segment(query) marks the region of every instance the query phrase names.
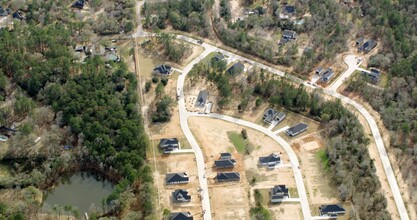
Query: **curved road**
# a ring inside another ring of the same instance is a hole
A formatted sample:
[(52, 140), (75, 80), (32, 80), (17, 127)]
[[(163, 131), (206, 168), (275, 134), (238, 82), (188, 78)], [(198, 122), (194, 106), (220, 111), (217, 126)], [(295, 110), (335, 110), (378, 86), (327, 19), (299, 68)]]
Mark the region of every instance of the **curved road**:
[(187, 117), (206, 117), (218, 119), (237, 124), (248, 127), (263, 133), (267, 135), (274, 140), (280, 144), (289, 156), (293, 171), (301, 206), (304, 219), (312, 219), (311, 212), (308, 201), (301, 170), (299, 169), (300, 165), (297, 157), (295, 153), (289, 144), (283, 139), (272, 131), (268, 129), (257, 124), (240, 119), (218, 114), (213, 113), (209, 114), (203, 114), (187, 112)]
[[(202, 190), (202, 196), (203, 218), (206, 220), (211, 220), (211, 212), (207, 181), (204, 174), (204, 158), (201, 150), (191, 132), (188, 126), (187, 118), (194, 115), (186, 112), (183, 88), (186, 74), (191, 70), (193, 66), (202, 60), (206, 56), (212, 52), (217, 51), (229, 56), (229, 60), (240, 60), (269, 71), (280, 76), (285, 76), (285, 73), (271, 67), (208, 44), (204, 43), (202, 45), (206, 50), (184, 68), (183, 73), (179, 76), (177, 84), (179, 99), (178, 101), (181, 127), (187, 139), (195, 152), (200, 186)], [(392, 193), (401, 219), (408, 220), (409, 218), (393, 171), (378, 127), (375, 121), (368, 111), (360, 104), (340, 94), (335, 90), (358, 68), (355, 57), (351, 55), (346, 57), (345, 61), (349, 68), (327, 89), (323, 89), (325, 93), (353, 106), (365, 117), (371, 129)], [(286, 142), (281, 138), (264, 128), (252, 123), (226, 116), (212, 114), (208, 117), (217, 117), (223, 120), (230, 120), (243, 125), (254, 128), (263, 132), (281, 144), (290, 156), (290, 159), (293, 164), (293, 168), (297, 186), (301, 200), (302, 210), (305, 219), (311, 219), (311, 214), (302, 177), (301, 172), (298, 168), (298, 161), (295, 154)], [(180, 35), (176, 35), (178, 39), (184, 40), (197, 45), (198, 41), (192, 38)], [(137, 31), (132, 37), (148, 36), (149, 34), (139, 27)], [(304, 85), (315, 89), (316, 87), (311, 85), (306, 82), (303, 82)], [(295, 77), (290, 78), (300, 83), (301, 80)], [(140, 7), (143, 3), (139, 3), (137, 9), (139, 13)]]

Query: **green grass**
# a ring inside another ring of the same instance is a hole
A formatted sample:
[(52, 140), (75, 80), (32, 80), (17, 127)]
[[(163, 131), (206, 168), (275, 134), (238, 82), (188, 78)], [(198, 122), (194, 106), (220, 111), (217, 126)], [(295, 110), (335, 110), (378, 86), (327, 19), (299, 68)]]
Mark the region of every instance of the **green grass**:
[(289, 193), (291, 198), (299, 198), (299, 196), (297, 188), (289, 188)]
[(11, 176), (9, 168), (7, 165), (0, 164), (0, 179), (4, 179), (12, 177)]
[(250, 141), (243, 139), (243, 138), (240, 133), (234, 132), (227, 132), (228, 137), (233, 144), (237, 151), (237, 152), (242, 153), (246, 152), (245, 151), (245, 146), (250, 143), (248, 142)]
[(326, 171), (329, 170), (329, 159), (326, 153), (326, 150), (324, 149), (320, 149), (322, 150), (319, 150), (316, 154), (320, 161), (323, 167)]

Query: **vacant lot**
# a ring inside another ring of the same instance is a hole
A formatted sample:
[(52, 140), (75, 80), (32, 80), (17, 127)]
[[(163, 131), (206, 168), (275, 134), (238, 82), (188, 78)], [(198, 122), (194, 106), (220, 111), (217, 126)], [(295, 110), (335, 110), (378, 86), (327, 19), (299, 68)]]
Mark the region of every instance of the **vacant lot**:
[(272, 216), (272, 219), (284, 219), (299, 220), (303, 219), (301, 211), (301, 207), (300, 204), (296, 203), (284, 203), (280, 204), (267, 206), (270, 211)]

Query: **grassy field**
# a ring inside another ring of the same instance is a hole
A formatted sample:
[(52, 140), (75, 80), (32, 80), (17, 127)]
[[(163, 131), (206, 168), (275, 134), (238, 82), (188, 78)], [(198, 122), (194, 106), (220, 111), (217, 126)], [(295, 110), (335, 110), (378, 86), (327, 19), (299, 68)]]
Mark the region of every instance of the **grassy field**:
[(262, 199), (261, 203), (264, 207), (268, 207), (270, 200), (270, 189), (259, 189), (260, 194), (262, 195)]
[(247, 139), (243, 139), (242, 135), (236, 132), (227, 132), (228, 137), (235, 147), (237, 151), (237, 152), (242, 153), (246, 152), (245, 151), (245, 146), (250, 143)]
[(1, 164), (0, 165), (0, 179), (10, 178), (11, 176), (11, 174), (10, 174), (8, 166)]
[(289, 193), (291, 198), (299, 198), (299, 196), (297, 188), (289, 188)]

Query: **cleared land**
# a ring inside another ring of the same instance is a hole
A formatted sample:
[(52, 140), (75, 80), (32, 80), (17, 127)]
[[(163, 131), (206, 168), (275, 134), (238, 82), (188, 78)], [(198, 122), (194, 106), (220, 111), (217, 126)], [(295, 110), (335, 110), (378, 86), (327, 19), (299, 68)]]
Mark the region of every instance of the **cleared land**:
[[(289, 160), (281, 146), (272, 139), (261, 133), (248, 128), (236, 125), (231, 123), (215, 119), (193, 117), (189, 119), (189, 125), (205, 156), (206, 168), (206, 175), (209, 181), (209, 187), (212, 204), (213, 216), (214, 219), (248, 219), (250, 205), (254, 205), (253, 196), (249, 196), (248, 192), (254, 189), (261, 189), (268, 190), (275, 185), (280, 184), (285, 184), (295, 192), (295, 182), (293, 177), (293, 173), (290, 167), (283, 167), (272, 170), (268, 170), (264, 167), (258, 167), (258, 160), (260, 156), (266, 156), (272, 153), (280, 153), (283, 163), (289, 165)], [(236, 168), (220, 171), (232, 171), (239, 172), (241, 176), (241, 182), (223, 183), (215, 183), (214, 178), (219, 170), (213, 168), (214, 161), (219, 158), (220, 152), (230, 152), (237, 163)], [(238, 152), (229, 138), (227, 133), (232, 133), (239, 135), (243, 128), (247, 130), (248, 139), (254, 147), (250, 155), (245, 155)], [(256, 180), (252, 187), (249, 183), (254, 176)], [(299, 214), (299, 210), (294, 211)]]

